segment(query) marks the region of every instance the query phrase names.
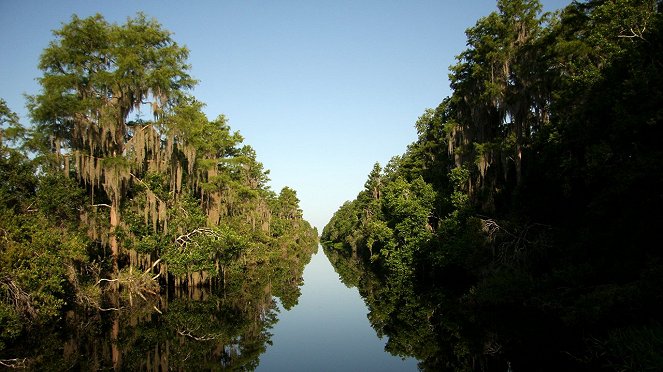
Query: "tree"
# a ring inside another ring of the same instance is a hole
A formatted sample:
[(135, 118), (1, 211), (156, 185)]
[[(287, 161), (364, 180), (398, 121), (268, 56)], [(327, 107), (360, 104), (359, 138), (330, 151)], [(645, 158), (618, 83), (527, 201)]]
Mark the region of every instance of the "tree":
[[(454, 90), (451, 101), (456, 111), (454, 120), (458, 123), (452, 134), (450, 141), (461, 153), (460, 162), (474, 161), (480, 174), (479, 180), (483, 181), (489, 168), (504, 168), (504, 174), (508, 174), (508, 164), (512, 161), (517, 187), (522, 183), (523, 154), (531, 139), (532, 134), (540, 123), (547, 120), (548, 97), (539, 89), (541, 81), (536, 73), (537, 54), (531, 47), (541, 32), (541, 25), (546, 19), (540, 16), (541, 6), (538, 0), (499, 0), (498, 11), (480, 19), (475, 26), (466, 31), (469, 48), (458, 56), (459, 63), (451, 68), (451, 85)], [(497, 185), (483, 183), (495, 189)]]
[[(130, 160), (144, 160), (146, 141), (161, 142), (158, 133), (152, 133), (152, 126), (137, 127), (129, 121), (130, 115), (149, 107), (155, 118), (163, 117), (182, 100), (186, 90), (194, 86), (195, 81), (189, 76), (186, 61), (188, 50), (173, 41), (169, 33), (154, 20), (150, 20), (141, 14), (122, 25), (110, 24), (99, 14), (84, 19), (74, 16), (70, 22), (54, 32), (56, 38), (42, 53), (39, 65), (44, 74), (39, 80), (43, 91), (30, 99), (31, 114), (38, 126), (37, 130), (48, 133), (51, 147), (55, 155), (55, 166), (69, 173), (72, 160), (73, 172), (87, 185), (94, 205), (95, 190), (99, 189), (109, 203), (110, 228), (109, 241), (116, 267), (119, 247), (116, 234), (121, 221), (120, 208), (132, 176)], [(153, 161), (159, 161), (159, 154), (152, 153)], [(142, 143), (135, 143), (140, 138)]]
[(25, 128), (21, 125), (17, 114), (11, 111), (4, 99), (0, 98), (0, 146), (4, 146), (5, 142), (14, 144), (15, 145), (22, 140), (26, 134)]
[(382, 169), (379, 163), (375, 163), (372, 170), (369, 174), (368, 178), (364, 186), (366, 192), (375, 200), (379, 200), (381, 196), (382, 180)]
[(279, 210), (278, 214), (282, 219), (292, 220), (301, 218), (302, 212), (299, 206), (299, 199), (297, 198), (296, 191), (286, 186), (281, 191), (278, 197)]

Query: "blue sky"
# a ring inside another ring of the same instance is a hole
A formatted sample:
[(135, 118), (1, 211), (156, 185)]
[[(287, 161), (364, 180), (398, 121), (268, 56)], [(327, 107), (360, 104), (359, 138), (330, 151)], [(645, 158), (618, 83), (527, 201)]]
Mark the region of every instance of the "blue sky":
[[(68, 22), (74, 13), (82, 17), (100, 13), (109, 21), (119, 23), (141, 11), (158, 20), (177, 42), (190, 48), (191, 74), (201, 81), (192, 94), (207, 105), (205, 111), (210, 119), (225, 113), (233, 130), (239, 130), (247, 143), (255, 148), (259, 160), (270, 170), (271, 186), (277, 192), (286, 185), (296, 189), (305, 218), (321, 230), (342, 202), (355, 198), (376, 160), (384, 165), (392, 156), (402, 154), (408, 144), (416, 139), (415, 122), (426, 108), (434, 107), (449, 94), (448, 68), (465, 46), (464, 30), (496, 8), (493, 0), (452, 1), (448, 0), (370, 0), (279, 1), (237, 0), (201, 1), (130, 0), (0, 0), (0, 43), (3, 53), (0, 63), (0, 96), (28, 123), (23, 95), (38, 93), (38, 57), (53, 38), (51, 31)], [(544, 11), (554, 10), (568, 4), (570, 0), (543, 0)]]

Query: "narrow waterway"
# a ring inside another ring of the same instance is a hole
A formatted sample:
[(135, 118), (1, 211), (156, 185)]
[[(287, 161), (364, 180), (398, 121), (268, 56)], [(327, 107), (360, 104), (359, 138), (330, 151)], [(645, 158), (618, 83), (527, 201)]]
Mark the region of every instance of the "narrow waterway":
[(261, 264), (239, 264), (228, 266), (223, 288), (205, 288), (179, 289), (160, 296), (148, 297), (143, 301), (135, 300), (133, 306), (124, 305), (118, 311), (97, 311), (85, 308), (71, 308), (57, 328), (35, 329), (29, 338), (4, 350), (5, 355), (22, 357), (31, 370), (245, 370), (280, 371), (417, 371), (417, 360), (411, 359), (403, 360), (384, 351), (387, 340), (378, 338), (367, 317), (368, 310), (357, 288), (346, 288), (321, 247), (309, 262), (310, 252), (287, 252), (285, 256), (265, 257)]
[(259, 371), (417, 371), (417, 361), (411, 358), (403, 360), (384, 351), (386, 340), (378, 338), (367, 317), (368, 310), (356, 288), (347, 288), (339, 278), (321, 247), (304, 270), (304, 282), (298, 304), (288, 311), (279, 305), (279, 321), (270, 332), (272, 344), (260, 358)]

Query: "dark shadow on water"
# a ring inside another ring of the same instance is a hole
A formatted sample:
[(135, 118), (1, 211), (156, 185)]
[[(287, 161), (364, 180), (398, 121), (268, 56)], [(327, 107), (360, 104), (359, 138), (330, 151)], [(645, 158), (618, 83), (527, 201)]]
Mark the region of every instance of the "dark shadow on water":
[(294, 307), (300, 297), (303, 271), (316, 247), (292, 247), (283, 251), (269, 253), (260, 259), (249, 263), (239, 261), (227, 267), (225, 281), (219, 288), (179, 288), (171, 287), (160, 296), (148, 297), (144, 300), (134, 296), (131, 307), (126, 297), (110, 301), (121, 304), (117, 310), (108, 310), (73, 308), (67, 311), (59, 323), (47, 329), (35, 329), (29, 336), (4, 349), (2, 354), (25, 359), (26, 366), (34, 370), (145, 370), (154, 371), (177, 370), (254, 370), (258, 365), (260, 356), (271, 343), (271, 329), (278, 320), (277, 298), (286, 308)]

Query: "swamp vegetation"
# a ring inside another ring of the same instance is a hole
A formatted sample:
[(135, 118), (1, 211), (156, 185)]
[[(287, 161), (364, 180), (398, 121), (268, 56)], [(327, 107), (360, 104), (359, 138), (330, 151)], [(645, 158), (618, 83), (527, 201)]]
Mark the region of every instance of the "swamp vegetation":
[(498, 0), (498, 10), (482, 18), (467, 31), (467, 46), (450, 70), (452, 94), (435, 109), (427, 110), (416, 123), (418, 139), (383, 168), (376, 164), (357, 198), (342, 205), (323, 231), (321, 241), (343, 278), (359, 288), (372, 312), (368, 316), (379, 334), (389, 335), (388, 350), (398, 355), (417, 357), (423, 370), (502, 370), (529, 371), (558, 370), (663, 370), (663, 257), (658, 232), (663, 222), (663, 148), (658, 141), (663, 135), (663, 3), (653, 0), (575, 1), (555, 14), (543, 14), (537, 0)]
[[(450, 70), (452, 94), (435, 109), (426, 110), (415, 125), (419, 138), (383, 167), (376, 163), (358, 197), (342, 205), (321, 233), (326, 253), (345, 284), (357, 287), (368, 305), (370, 321), (379, 336), (388, 336), (386, 350), (395, 355), (418, 358), (421, 370), (663, 370), (663, 258), (658, 231), (663, 224), (663, 89), (663, 2), (655, 0), (577, 0), (555, 14), (543, 14), (537, 0), (497, 0), (497, 9), (467, 30), (467, 46)], [(288, 186), (276, 193), (268, 187), (268, 172), (223, 115), (210, 121), (191, 92), (197, 81), (189, 75), (188, 50), (177, 44), (160, 24), (140, 14), (123, 24), (110, 24), (101, 16), (75, 17), (58, 29), (39, 59), (41, 91), (27, 98), (32, 123), (25, 126), (0, 98), (0, 366), (40, 369), (255, 369), (272, 336), (267, 332), (276, 321), (275, 297), (286, 310), (297, 304), (303, 269), (317, 245), (317, 232), (303, 219), (296, 192)]]
[[(278, 194), (269, 189), (267, 172), (238, 132), (232, 132), (224, 115), (210, 121), (202, 111), (203, 105), (188, 92), (197, 82), (188, 74), (187, 49), (177, 44), (160, 24), (140, 14), (122, 25), (110, 24), (99, 15), (83, 19), (75, 16), (54, 33), (54, 40), (44, 49), (39, 62), (41, 91), (27, 99), (33, 125), (22, 126), (16, 114), (1, 99), (0, 194), (0, 361), (1, 365), (53, 368), (66, 365), (94, 369), (104, 366), (110, 354), (113, 366), (137, 367), (144, 363), (169, 367), (196, 356), (177, 355), (180, 345), (190, 339), (210, 341), (200, 353), (214, 353), (230, 363), (253, 363), (269, 339), (263, 328), (273, 320), (272, 293), (288, 308), (296, 304), (303, 267), (317, 247), (317, 233), (303, 218), (295, 190), (285, 186)], [(153, 361), (132, 360), (144, 337), (159, 340)], [(53, 342), (75, 323), (89, 344)], [(63, 361), (40, 359), (40, 348), (62, 348)], [(116, 322), (120, 317), (136, 325), (135, 334), (119, 335)], [(93, 360), (78, 360), (79, 348), (93, 348)], [(177, 302), (182, 298), (194, 299), (184, 304)]]

